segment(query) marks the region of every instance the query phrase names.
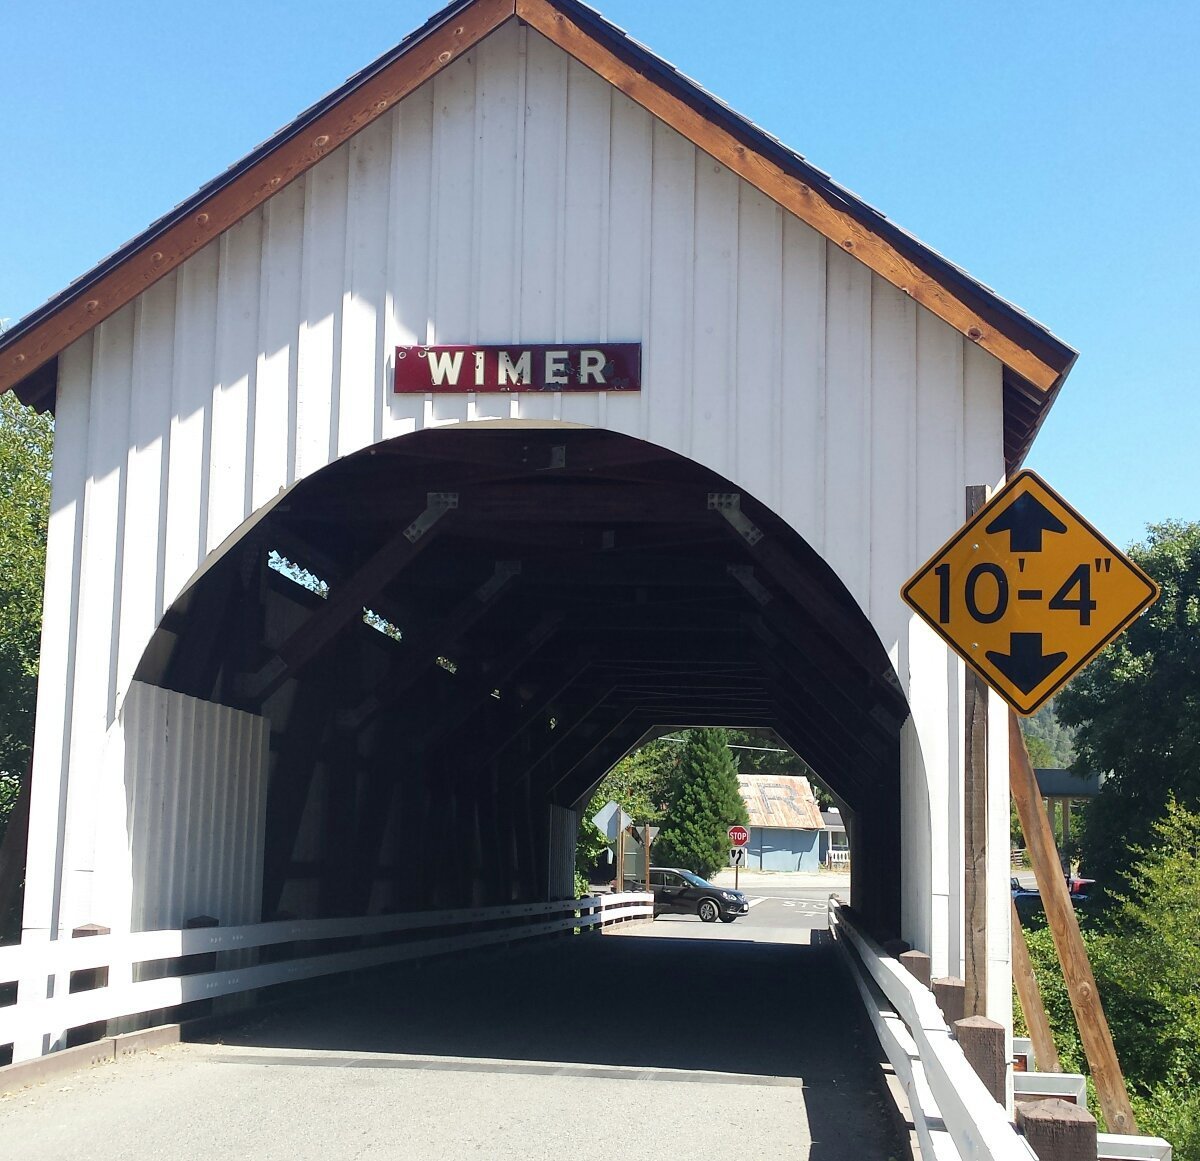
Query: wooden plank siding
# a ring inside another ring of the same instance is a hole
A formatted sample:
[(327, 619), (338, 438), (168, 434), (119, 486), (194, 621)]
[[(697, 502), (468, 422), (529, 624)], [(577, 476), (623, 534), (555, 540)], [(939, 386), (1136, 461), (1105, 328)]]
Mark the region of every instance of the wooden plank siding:
[[(962, 752), (945, 723), (961, 723), (961, 664), (902, 607), (898, 586), (960, 524), (963, 486), (1003, 480), (1003, 363), (529, 27), (510, 21), (446, 68), (62, 353), (33, 820), (36, 849), (51, 849), (58, 815), (54, 797), (70, 776), (67, 865), (72, 882), (61, 924), (91, 921), (88, 783), (74, 776), (102, 748), (156, 623), (227, 540), (289, 487), (351, 451), (425, 428), (476, 420), (578, 423), (630, 434), (694, 458), (773, 509), (823, 555), (873, 624), (913, 705), (905, 742), (905, 842), (915, 860), (904, 898), (909, 939), (932, 950), (937, 975), (957, 974), (956, 791)], [(644, 385), (640, 394), (391, 395), (391, 354), (398, 343), (641, 341)], [(28, 924), (35, 927), (52, 913), (52, 874), (31, 865)]]

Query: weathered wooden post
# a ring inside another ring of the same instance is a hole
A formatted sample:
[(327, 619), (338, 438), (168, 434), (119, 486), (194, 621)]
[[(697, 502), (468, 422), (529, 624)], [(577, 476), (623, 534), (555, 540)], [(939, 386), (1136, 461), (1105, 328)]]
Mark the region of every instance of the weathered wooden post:
[(914, 950), (909, 950), (901, 953), (898, 957), (899, 961), (914, 978), (926, 988), (930, 987), (931, 973), (931, 960), (928, 954)]
[(1017, 1124), (1040, 1161), (1095, 1161), (1097, 1154), (1097, 1122), (1090, 1113), (1072, 1103), (1059, 1099), (1018, 1102), (1016, 1109)]
[(936, 1001), (948, 1026), (953, 1027), (956, 1022), (963, 1019), (966, 1014), (966, 992), (965, 981), (956, 977), (941, 977), (932, 981), (931, 987)]
[(964, 1055), (989, 1092), (999, 1104), (1004, 1105), (1006, 1101), (1006, 1082), (1007, 1062), (1005, 1058), (1005, 1027), (994, 1020), (979, 1016), (969, 1016), (954, 1023), (952, 1027)]

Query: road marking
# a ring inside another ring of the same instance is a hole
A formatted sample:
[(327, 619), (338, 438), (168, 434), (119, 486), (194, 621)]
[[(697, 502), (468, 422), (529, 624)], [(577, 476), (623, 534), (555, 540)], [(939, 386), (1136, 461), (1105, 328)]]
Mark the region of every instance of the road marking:
[(766, 897), (757, 897), (748, 899), (748, 905), (751, 909), (761, 903), (766, 901)]

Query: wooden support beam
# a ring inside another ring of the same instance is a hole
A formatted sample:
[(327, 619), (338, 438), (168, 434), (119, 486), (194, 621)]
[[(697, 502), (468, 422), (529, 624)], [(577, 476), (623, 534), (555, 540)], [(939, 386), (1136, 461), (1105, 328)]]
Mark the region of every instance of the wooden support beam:
[(521, 570), (520, 561), (501, 561), (495, 563), (491, 577), (457, 604), (452, 611), (434, 625), (417, 631), (412, 637), (399, 643), (404, 658), (389, 675), (380, 690), (370, 695), (356, 708), (348, 713), (344, 725), (357, 731), (369, 720), (387, 711), (399, 702), (411, 685), (441, 657), (449, 655), (453, 647), (466, 632), (484, 616)]
[(723, 519), (731, 533), (743, 541), (750, 554), (761, 567), (765, 576), (785, 591), (808, 618), (818, 625), (831, 641), (836, 641), (846, 653), (839, 661), (845, 666), (847, 660), (861, 669), (879, 712), (887, 711), (898, 726), (908, 717), (908, 707), (903, 695), (894, 682), (894, 676), (876, 633), (857, 608), (841, 598), (835, 588), (836, 578), (821, 574), (829, 568), (815, 556), (810, 570), (790, 551), (762, 531), (743, 508), (740, 493), (709, 493), (708, 508)]
[(249, 701), (261, 703), (285, 681), (323, 650), (348, 622), (361, 618), (364, 606), (429, 544), (440, 521), (457, 507), (458, 497), (453, 493), (429, 493), (426, 506), (404, 530), (386, 543), (352, 576), (332, 590), (321, 606), (276, 650), (276, 656), (254, 674), (246, 676), (239, 685), (240, 693)]
[(477, 710), (493, 701), (493, 691), (500, 688), (503, 701), (504, 688), (518, 671), (558, 633), (563, 623), (563, 613), (553, 610), (543, 615), (537, 622), (504, 657), (484, 664), (481, 677), (470, 681), (455, 700), (422, 733), (422, 744), (430, 752), (448, 735), (466, 723)]
[[(965, 676), (965, 718), (966, 726), (963, 782), (964, 858), (964, 973), (966, 1010), (969, 1015), (984, 1016), (987, 1012), (987, 977), (988, 757), (988, 722), (989, 688), (975, 670), (968, 665)], [(966, 488), (966, 519), (971, 519), (987, 502), (989, 489), (981, 485), (971, 485)]]
[(780, 602), (773, 602), (747, 621), (753, 635), (784, 662), (794, 682), (802, 683), (828, 714), (842, 720), (861, 718), (862, 745), (868, 745), (870, 738), (889, 743), (900, 724), (888, 707), (879, 705), (877, 685), (868, 680), (865, 673), (843, 652), (826, 639), (799, 609), (784, 609)]
[(1042, 810), (1038, 786), (1016, 714), (1010, 710), (1009, 725), (1010, 749), (1010, 789), (1018, 812), (1049, 927), (1055, 943), (1080, 1036), (1109, 1130), (1121, 1134), (1136, 1134), (1138, 1130), (1110, 1032), (1064, 877), (1047, 817)]
[(278, 911), (318, 758), (320, 740), (333, 716), (332, 690), (326, 681), (311, 681), (298, 686), (283, 734), (282, 743), (272, 771), (267, 796), (265, 824), (263, 884), (263, 919), (268, 920)]
[(1035, 1059), (1039, 1072), (1061, 1072), (1061, 1066), (1037, 980), (1032, 965), (1024, 931), (1015, 903), (1010, 898), (1013, 979), (1029, 1033)]

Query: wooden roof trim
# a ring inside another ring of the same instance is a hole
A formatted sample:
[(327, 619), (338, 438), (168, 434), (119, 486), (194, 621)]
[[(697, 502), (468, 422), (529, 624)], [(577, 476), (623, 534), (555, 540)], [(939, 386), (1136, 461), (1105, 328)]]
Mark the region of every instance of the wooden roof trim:
[(780, 165), (745, 145), (735, 135), (633, 67), (569, 17), (551, 0), (516, 0), (516, 14), (536, 30), (672, 128), (905, 293), (986, 350), (1042, 392), (1050, 392), (1062, 376), (1062, 368), (1049, 363), (1005, 333), (885, 239), (830, 200), (820, 190), (784, 170)]
[(45, 383), (56, 355), (248, 214), (515, 15), (696, 145), (999, 359), (1048, 405), (1074, 360), (1074, 352), (910, 236), (836, 186), (757, 128), (744, 121), (591, 11), (569, 0), (460, 0), (435, 16), (387, 57), (359, 75), (35, 313), (0, 346), (0, 392), (20, 384), (23, 394), (47, 398)]
[(430, 31), (375, 75), (370, 76), (294, 135), (281, 135), (264, 155), (206, 197), (201, 196), (182, 219), (168, 222), (161, 232), (148, 231), (95, 282), (83, 279), (80, 292), (15, 339), (0, 357), (0, 393), (15, 386), (274, 195), (472, 47), (515, 14), (515, 0), (474, 0), (451, 19)]

